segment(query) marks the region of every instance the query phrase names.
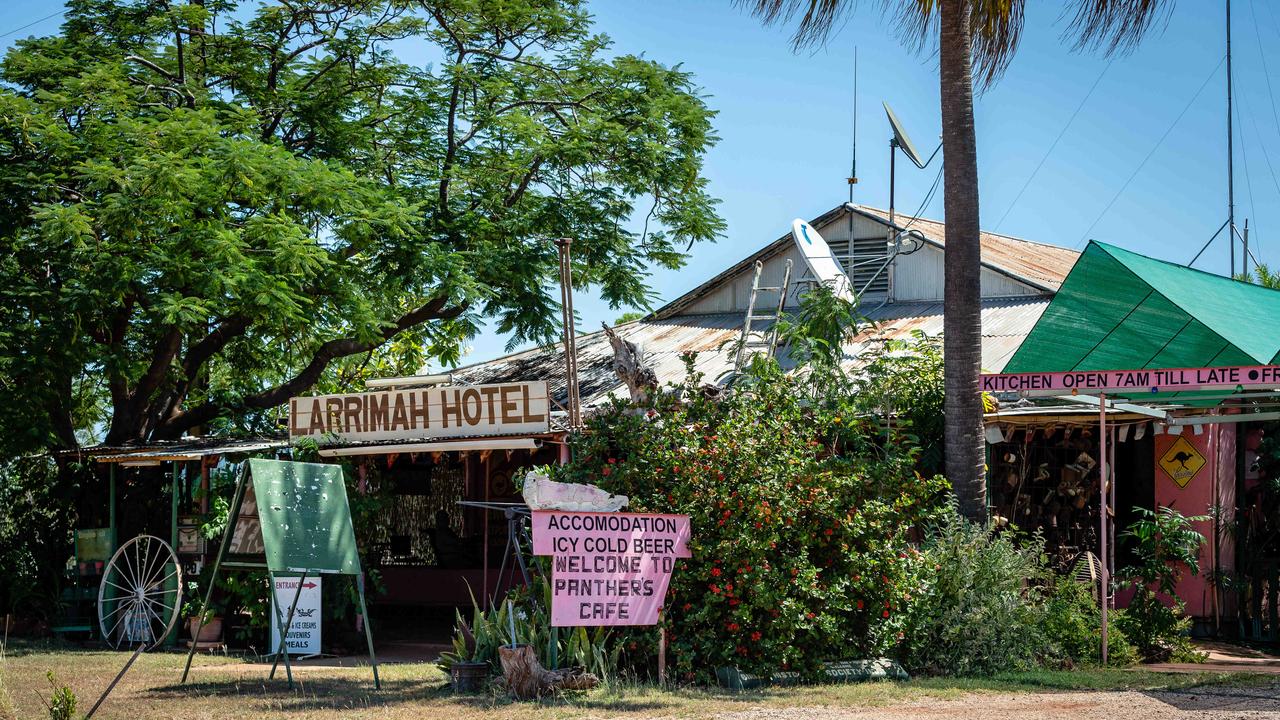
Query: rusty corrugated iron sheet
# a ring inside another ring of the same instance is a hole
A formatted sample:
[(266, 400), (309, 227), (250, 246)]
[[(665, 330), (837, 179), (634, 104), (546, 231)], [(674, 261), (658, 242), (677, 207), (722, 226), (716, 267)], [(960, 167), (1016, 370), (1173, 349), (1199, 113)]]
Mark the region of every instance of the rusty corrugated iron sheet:
[[(712, 382), (732, 370), (733, 358), (727, 345), (737, 340), (744, 319), (742, 313), (680, 316), (657, 320), (640, 320), (617, 326), (618, 334), (642, 347), (661, 384), (682, 382), (686, 371), (681, 356), (690, 351), (699, 353), (694, 367)], [(983, 301), (983, 369), (997, 372), (1025, 337), (1050, 301), (1046, 298), (1033, 297), (1021, 299), (994, 299)], [(453, 371), (456, 383), (492, 383), (535, 380), (549, 381), (555, 401), (563, 404), (565, 396), (564, 361), (561, 344), (518, 353)], [(886, 339), (909, 338), (916, 329), (934, 337), (942, 332), (942, 303), (899, 303), (868, 310), (878, 329), (861, 334), (848, 350), (852, 355)], [(611, 394), (626, 398), (626, 390), (613, 371), (613, 351), (602, 331), (578, 335), (578, 359), (580, 394), (584, 407), (605, 403)]]

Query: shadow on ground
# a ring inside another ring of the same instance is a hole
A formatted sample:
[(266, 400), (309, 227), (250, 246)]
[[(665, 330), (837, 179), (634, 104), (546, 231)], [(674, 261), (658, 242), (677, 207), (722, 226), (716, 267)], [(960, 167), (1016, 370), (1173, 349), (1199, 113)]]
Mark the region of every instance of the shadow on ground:
[(1156, 691), (1146, 691), (1145, 695), (1184, 712), (1215, 711), (1274, 713), (1280, 712), (1280, 681), (1265, 684), (1249, 686), (1231, 685), (1202, 685), (1178, 690)]
[(575, 708), (579, 710), (607, 711), (625, 715), (672, 711), (687, 701), (718, 702), (730, 710), (752, 707), (783, 692), (765, 688), (742, 692), (689, 689), (661, 692), (642, 687), (620, 689), (591, 694), (571, 693), (542, 698), (534, 703), (517, 703), (496, 689), (484, 694), (454, 694), (448, 683), (438, 680), (384, 679), (380, 691), (375, 691), (370, 678), (310, 678), (300, 675), (291, 690), (283, 679), (248, 678), (204, 679), (194, 683), (163, 685), (137, 693), (151, 700), (189, 700), (193, 697), (239, 698), (242, 702), (258, 702), (253, 710), (272, 715), (331, 710), (355, 710), (359, 708), (393, 707), (430, 701), (434, 714), (453, 706), (487, 710), (514, 705)]

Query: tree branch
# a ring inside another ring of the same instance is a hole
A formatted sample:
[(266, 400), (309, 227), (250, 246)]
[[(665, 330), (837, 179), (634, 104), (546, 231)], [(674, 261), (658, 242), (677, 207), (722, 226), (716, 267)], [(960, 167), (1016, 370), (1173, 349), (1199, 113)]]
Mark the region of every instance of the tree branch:
[(520, 199), (527, 190), (529, 185), (543, 163), (544, 159), (541, 155), (536, 155), (529, 169), (524, 175), (519, 183), (504, 200), (504, 208), (512, 208)]
[[(331, 362), (336, 359), (373, 350), (385, 343), (403, 331), (431, 320), (452, 319), (462, 314), (469, 307), (466, 303), (446, 309), (447, 298), (441, 297), (432, 300), (420, 307), (403, 315), (382, 330), (380, 340), (368, 341), (352, 338), (341, 338), (327, 341), (318, 348), (309, 363), (293, 377), (267, 390), (241, 399), (239, 407), (246, 409), (266, 409), (280, 405), (314, 385)], [(185, 412), (176, 413), (162, 422), (155, 430), (152, 439), (169, 439), (180, 436), (186, 430), (212, 421), (229, 408), (225, 402), (211, 401)]]
[(181, 78), (156, 64), (146, 59), (136, 55), (130, 55), (125, 58), (126, 61), (131, 61), (136, 62), (153, 71), (163, 76), (172, 82), (181, 83)]

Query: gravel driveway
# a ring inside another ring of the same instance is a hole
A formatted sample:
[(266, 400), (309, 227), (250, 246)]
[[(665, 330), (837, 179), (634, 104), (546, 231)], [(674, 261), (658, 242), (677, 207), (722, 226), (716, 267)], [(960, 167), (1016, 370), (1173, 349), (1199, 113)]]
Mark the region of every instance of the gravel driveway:
[(1198, 720), (1225, 720), (1239, 718), (1280, 718), (1280, 683), (1262, 686), (1193, 688), (1181, 691), (1028, 693), (1008, 694), (971, 694), (958, 699), (917, 701), (880, 707), (854, 709), (827, 707), (762, 708), (718, 716), (723, 720), (802, 720), (858, 718), (890, 718), (894, 720), (936, 720), (947, 718), (970, 720), (990, 720), (994, 718), (1013, 718), (1030, 720), (1068, 718), (1072, 719), (1145, 720), (1156, 718), (1194, 718)]

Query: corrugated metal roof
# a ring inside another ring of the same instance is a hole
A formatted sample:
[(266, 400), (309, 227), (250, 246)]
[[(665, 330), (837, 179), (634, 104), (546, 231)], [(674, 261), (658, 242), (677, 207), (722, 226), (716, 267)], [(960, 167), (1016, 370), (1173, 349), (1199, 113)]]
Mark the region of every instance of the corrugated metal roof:
[(253, 439), (231, 440), (223, 438), (193, 438), (179, 441), (153, 443), (146, 446), (95, 446), (64, 451), (63, 455), (81, 455), (95, 458), (97, 462), (116, 463), (195, 460), (206, 456), (257, 452), (288, 447), (288, 439)]
[[(1048, 292), (1056, 291), (1079, 256), (1078, 251), (1047, 244), (983, 231), (981, 235), (983, 265), (1009, 277)], [(651, 318), (664, 318), (673, 316), (737, 275), (750, 269), (755, 261), (769, 258), (786, 250), (793, 241), (789, 231), (771, 243), (652, 313)], [(918, 230), (930, 244), (945, 249), (945, 225), (939, 221), (896, 214), (894, 226), (899, 229)], [(887, 211), (867, 206), (843, 204), (813, 219), (810, 224), (820, 230), (841, 217), (850, 209), (861, 216), (889, 225)]]
[[(1081, 253), (1071, 249), (999, 234), (981, 231), (981, 251), (983, 264), (1017, 279), (1028, 282), (1050, 291), (1056, 291)], [(904, 229), (919, 230), (926, 239), (940, 247), (945, 247), (945, 224), (939, 221), (895, 214), (895, 226)], [(888, 223), (888, 211), (866, 206), (855, 206), (855, 212)]]
[[(744, 317), (742, 312), (638, 320), (615, 327), (620, 336), (641, 346), (662, 385), (683, 381), (685, 370), (681, 355), (691, 350), (699, 353), (695, 367), (712, 382), (732, 369), (733, 358), (726, 345), (738, 339)], [(983, 302), (983, 369), (998, 372), (1049, 304), (1048, 298), (1034, 297), (1019, 299), (991, 299)], [(455, 383), (491, 383), (534, 380), (548, 380), (555, 401), (565, 402), (564, 362), (561, 344), (515, 354), (455, 370)], [(942, 332), (942, 302), (888, 304), (869, 312), (869, 318), (878, 324), (878, 330), (859, 336), (849, 350), (853, 354), (883, 340), (908, 337), (916, 329), (935, 336)], [(626, 398), (626, 390), (613, 371), (613, 349), (602, 331), (578, 335), (578, 360), (580, 395), (585, 407), (605, 402), (611, 394)]]

